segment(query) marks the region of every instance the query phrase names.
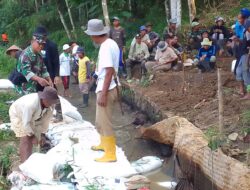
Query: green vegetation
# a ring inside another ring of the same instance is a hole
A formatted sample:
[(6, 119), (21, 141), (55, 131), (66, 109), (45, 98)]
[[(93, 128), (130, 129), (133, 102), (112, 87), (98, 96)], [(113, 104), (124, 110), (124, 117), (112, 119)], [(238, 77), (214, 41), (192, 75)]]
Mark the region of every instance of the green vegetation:
[(16, 63), (15, 59), (11, 58), (10, 57), (6, 55), (5, 50), (6, 52), (6, 49), (2, 47), (0, 47), (0, 78), (7, 78), (7, 77), (11, 71), (15, 68), (15, 63)]
[(5, 92), (6, 93), (0, 93), (0, 122), (9, 122), (9, 115), (8, 113), (9, 109), (9, 105), (6, 104), (6, 101), (9, 101), (17, 99), (17, 95), (13, 93), (9, 93)]
[(215, 150), (219, 148), (220, 146), (224, 144), (226, 140), (225, 140), (224, 136), (221, 135), (218, 130), (218, 127), (211, 127), (207, 129), (204, 133), (208, 141), (208, 147), (212, 148), (211, 149), (211, 150)]
[(247, 126), (250, 125), (250, 110), (245, 110), (247, 111), (244, 111), (241, 115), (240, 121), (242, 122), (243, 126)]
[(11, 164), (11, 156), (14, 154), (16, 154), (16, 148), (13, 146), (7, 146), (0, 154), (0, 163), (1, 169), (0, 176), (6, 175), (9, 170), (10, 170)]

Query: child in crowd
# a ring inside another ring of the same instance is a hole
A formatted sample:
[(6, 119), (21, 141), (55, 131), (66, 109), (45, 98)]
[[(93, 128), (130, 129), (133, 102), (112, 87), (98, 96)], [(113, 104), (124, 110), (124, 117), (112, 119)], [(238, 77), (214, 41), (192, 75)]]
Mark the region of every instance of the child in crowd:
[(68, 44), (64, 44), (63, 47), (63, 51), (60, 55), (59, 57), (60, 69), (60, 76), (61, 76), (64, 89), (64, 91), (63, 96), (67, 97), (71, 97), (70, 91), (69, 91), (70, 73), (71, 58), (70, 51), (70, 46)]
[(78, 72), (79, 88), (81, 92), (83, 95), (83, 104), (81, 107), (83, 108), (88, 107), (89, 93), (89, 82), (91, 74), (90, 67), (90, 61), (88, 57), (86, 56), (85, 55), (84, 49), (82, 47), (78, 47), (76, 54), (78, 55), (79, 59), (79, 68)]
[(219, 55), (221, 56), (224, 52), (224, 48), (226, 41), (226, 40), (229, 36), (229, 32), (227, 28), (224, 26), (225, 22), (223, 17), (218, 17), (215, 19), (215, 23), (216, 23), (211, 29), (210, 34), (212, 37), (212, 39), (216, 45), (217, 50), (219, 51)]
[(199, 52), (194, 61), (194, 62), (201, 71), (202, 72), (210, 71), (215, 69), (215, 63), (216, 59), (215, 55), (216, 53), (215, 48), (212, 44), (212, 40), (211, 42), (208, 38), (204, 38), (202, 42), (201, 41), (201, 46), (202, 46), (199, 50)]

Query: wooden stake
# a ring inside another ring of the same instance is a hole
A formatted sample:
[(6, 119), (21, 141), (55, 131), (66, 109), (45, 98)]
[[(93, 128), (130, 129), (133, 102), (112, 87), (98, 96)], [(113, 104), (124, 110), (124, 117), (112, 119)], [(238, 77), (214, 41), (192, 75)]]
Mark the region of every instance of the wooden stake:
[(219, 130), (221, 135), (223, 134), (224, 128), (224, 123), (223, 114), (224, 110), (223, 103), (223, 92), (221, 78), (221, 69), (219, 68), (217, 69), (218, 83), (218, 97), (219, 113)]

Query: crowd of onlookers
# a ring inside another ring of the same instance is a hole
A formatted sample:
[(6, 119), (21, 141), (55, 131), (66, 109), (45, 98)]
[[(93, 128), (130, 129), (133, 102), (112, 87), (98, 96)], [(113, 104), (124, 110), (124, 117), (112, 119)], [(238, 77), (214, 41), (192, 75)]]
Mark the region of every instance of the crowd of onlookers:
[[(126, 35), (125, 30), (121, 25), (119, 17), (112, 17), (112, 25), (108, 36), (117, 43), (120, 50), (119, 69), (118, 75), (122, 78), (125, 78), (129, 83), (133, 78), (132, 74), (133, 67), (137, 64), (140, 66), (141, 80), (152, 79), (157, 71), (181, 70), (185, 64), (187, 52), (197, 52), (192, 58), (191, 64), (196, 66), (201, 73), (216, 70), (216, 57), (226, 55), (234, 56), (237, 59), (234, 71), (237, 80), (240, 81), (240, 94), (245, 98), (250, 98), (250, 75), (249, 62), (250, 32), (250, 19), (249, 21), (250, 11), (246, 8), (242, 8), (235, 23), (231, 28), (227, 28), (225, 19), (220, 16), (216, 17), (213, 26), (208, 29), (199, 23), (199, 19), (195, 18), (191, 24), (191, 31), (187, 34), (182, 35), (177, 26), (177, 19), (170, 19), (161, 36), (153, 30), (153, 24), (149, 22), (139, 27), (138, 33), (135, 34), (133, 39), (127, 52), (127, 56), (125, 59), (126, 45)], [(17, 58), (17, 66), (17, 71), (23, 70), (27, 69), (28, 78), (33, 76), (29, 72), (30, 67), (24, 67), (26, 62), (35, 67), (42, 64), (37, 59), (33, 60), (32, 55), (37, 52), (41, 55), (41, 59), (43, 59), (49, 73), (50, 79), (44, 81), (38, 78), (16, 86), (16, 90), (21, 94), (25, 94), (29, 91), (35, 91), (39, 90), (39, 86), (46, 86), (45, 82), (57, 84), (58, 80), (62, 82), (64, 89), (63, 95), (67, 97), (72, 96), (69, 90), (70, 80), (71, 74), (75, 84), (79, 84), (80, 91), (83, 95), (83, 107), (88, 106), (89, 90), (93, 85), (96, 78), (94, 73), (95, 67), (85, 53), (84, 48), (79, 46), (76, 42), (71, 42), (63, 45), (61, 54), (59, 55), (56, 44), (47, 38), (47, 31), (43, 26), (37, 28), (33, 35), (31, 45), (23, 51), (18, 47), (14, 45), (9, 48), (6, 53), (11, 56)], [(45, 73), (40, 68), (38, 77), (44, 77)], [(184, 39), (178, 40), (184, 36), (186, 41), (185, 45), (181, 45), (180, 41), (184, 42)], [(34, 80), (39, 84), (34, 87)], [(21, 69), (18, 65), (23, 65)], [(18, 64), (19, 62), (23, 62), (22, 64)]]

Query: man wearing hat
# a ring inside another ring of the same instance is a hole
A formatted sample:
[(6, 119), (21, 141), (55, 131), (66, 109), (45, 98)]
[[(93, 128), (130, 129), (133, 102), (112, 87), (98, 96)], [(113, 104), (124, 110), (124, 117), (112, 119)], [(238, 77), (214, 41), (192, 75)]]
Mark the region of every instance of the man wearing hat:
[(125, 69), (123, 61), (123, 54), (125, 50), (126, 42), (125, 36), (125, 32), (124, 28), (120, 26), (120, 19), (118, 17), (114, 17), (112, 18), (113, 24), (113, 28), (112, 26), (109, 33), (109, 37), (112, 39), (117, 43), (120, 50), (119, 65), (119, 77), (122, 73), (125, 77)]
[(243, 40), (245, 28), (245, 26), (244, 26), (248, 19), (250, 15), (250, 11), (246, 8), (245, 8), (241, 9), (241, 10), (238, 16), (238, 19), (235, 24), (234, 31), (236, 36), (241, 40)]
[(54, 88), (47, 86), (42, 92), (27, 94), (29, 95), (25, 95), (18, 99), (10, 106), (9, 113), (11, 124), (11, 128), (15, 133), (16, 137), (20, 138), (20, 145), (19, 147), (20, 159), (22, 163), (29, 158), (32, 153), (32, 148), (33, 144), (40, 143), (41, 133), (46, 133), (49, 126), (49, 122), (52, 116), (53, 112), (53, 107), (59, 100), (59, 96), (58, 98), (57, 92)]
[(131, 46), (129, 52), (128, 59), (126, 60), (127, 78), (129, 81), (132, 77), (132, 69), (135, 64), (140, 64), (141, 66), (141, 73), (142, 77), (141, 80), (144, 80), (146, 72), (145, 67), (144, 68), (145, 63), (148, 59), (150, 55), (148, 49), (147, 45), (143, 42), (142, 42), (140, 34), (137, 34), (135, 37), (136, 41), (135, 44), (131, 44)]
[(204, 38), (202, 42), (201, 41), (201, 46), (202, 46), (199, 50), (199, 52), (194, 61), (194, 62), (200, 70), (202, 72), (210, 71), (215, 69), (216, 56), (215, 58), (216, 53), (215, 46), (212, 45), (212, 40), (211, 42), (208, 38)]
[(190, 50), (199, 50), (201, 46), (200, 44), (202, 40), (202, 34), (204, 30), (201, 29), (201, 26), (199, 22), (195, 21), (191, 23), (191, 31), (188, 35), (189, 47)]
[(169, 20), (169, 25), (164, 28), (163, 35), (163, 36), (165, 40), (165, 36), (168, 34), (173, 35), (177, 35), (177, 31), (178, 33), (177, 28), (177, 19), (175, 18), (173, 18)]
[(33, 34), (32, 40), (31, 41), (31, 45), (26, 48), (22, 53), (19, 58), (17, 66), (17, 71), (21, 73), (26, 78), (27, 82), (17, 86), (16, 90), (21, 94), (26, 94), (30, 93), (37, 92), (40, 87), (51, 86), (53, 86), (53, 83), (47, 70), (47, 68), (45, 64), (41, 55), (41, 51), (44, 49), (46, 41), (45, 37), (43, 35)]
[(63, 51), (60, 55), (59, 57), (60, 67), (60, 71), (59, 73), (61, 77), (64, 89), (64, 96), (69, 97), (71, 97), (69, 90), (70, 74), (71, 68), (70, 70), (71, 63), (71, 59), (72, 61), (70, 54), (70, 46), (68, 44), (64, 44), (63, 47)]
[(225, 22), (223, 17), (220, 16), (216, 18), (215, 21), (216, 24), (213, 26), (212, 27), (210, 31), (210, 36), (212, 36), (212, 39), (216, 45), (217, 49), (218, 51), (219, 49), (219, 55), (221, 56), (223, 54), (224, 50), (224, 48), (226, 40), (229, 36), (229, 32), (227, 28), (224, 25)]
[(116, 140), (115, 135), (113, 129), (112, 121), (112, 117), (113, 107), (117, 100), (118, 93), (117, 93), (119, 81), (117, 81), (117, 76), (119, 64), (119, 55), (120, 53), (119, 48), (116, 42), (108, 37), (109, 28), (103, 26), (103, 21), (98, 19), (91, 19), (88, 22), (87, 31), (86, 29), (85, 33), (90, 36), (95, 43), (100, 45), (96, 67), (96, 75), (98, 76), (97, 83), (96, 94), (97, 92), (96, 116), (96, 124), (97, 129), (101, 136), (100, 143), (98, 146), (93, 146), (92, 149), (95, 150), (104, 150), (104, 154), (102, 158), (94, 159), (98, 162), (115, 162), (117, 158), (116, 157)]
[[(56, 88), (56, 85), (61, 83), (61, 79), (59, 73), (60, 68), (59, 59), (59, 54), (58, 49), (56, 43), (55, 43), (49, 39), (48, 38), (48, 34), (49, 36), (47, 29), (43, 26), (38, 26), (34, 32), (33, 35), (37, 36), (41, 36), (44, 38), (45, 42), (45, 44), (43, 49), (41, 52), (43, 59), (44, 62), (47, 68), (49, 74), (52, 81), (52, 85)], [(62, 113), (61, 105), (60, 102), (56, 105), (55, 110), (56, 108), (56, 115), (55, 122), (58, 122), (63, 120)], [(37, 90), (40, 91), (42, 91), (44, 87), (39, 84), (37, 86)]]
[[(139, 32), (141, 39), (141, 41), (146, 44), (148, 48), (151, 48), (152, 46), (149, 36), (147, 33), (147, 31), (146, 26), (143, 25), (139, 27), (140, 34)], [(133, 38), (132, 43), (131, 41), (131, 46), (133, 46), (136, 42), (136, 38)]]
[(168, 46), (168, 44), (164, 41), (160, 41), (158, 44), (156, 53), (155, 57), (155, 61), (150, 61), (145, 63), (145, 66), (148, 72), (152, 74), (159, 70), (163, 70), (167, 71), (171, 69), (174, 65), (175, 61), (176, 63), (178, 59), (178, 57), (172, 48)]
[(21, 53), (22, 53), (22, 49), (15, 45), (10, 46), (6, 51), (6, 54), (13, 58), (18, 59)]

